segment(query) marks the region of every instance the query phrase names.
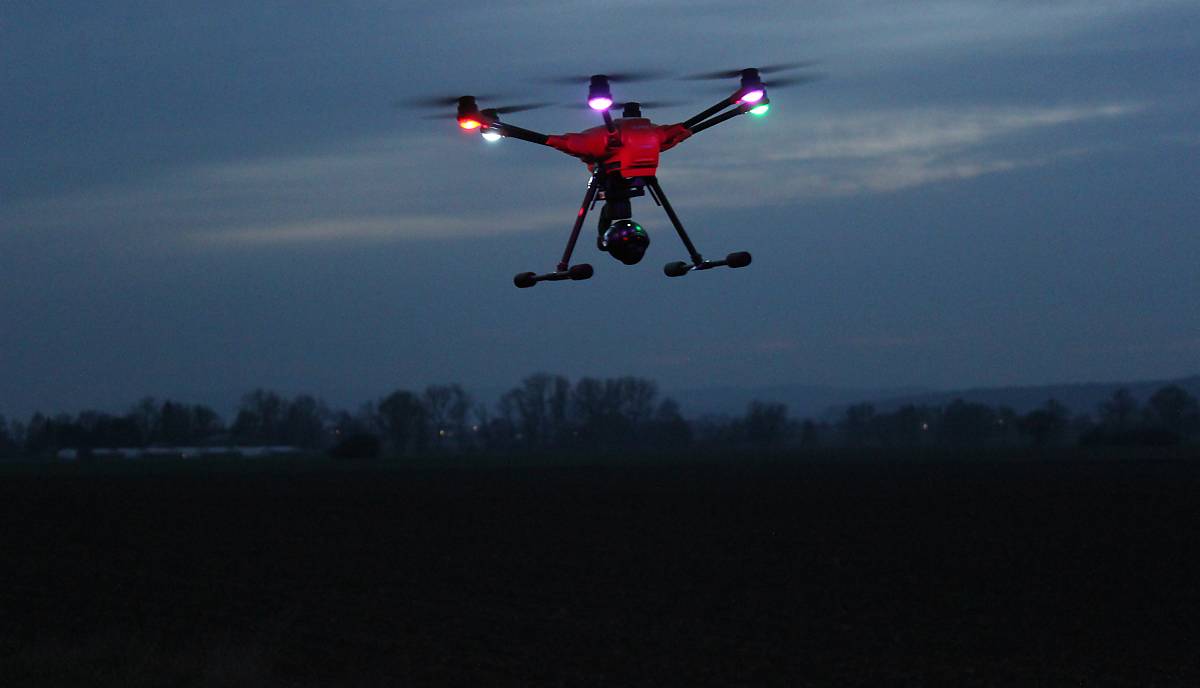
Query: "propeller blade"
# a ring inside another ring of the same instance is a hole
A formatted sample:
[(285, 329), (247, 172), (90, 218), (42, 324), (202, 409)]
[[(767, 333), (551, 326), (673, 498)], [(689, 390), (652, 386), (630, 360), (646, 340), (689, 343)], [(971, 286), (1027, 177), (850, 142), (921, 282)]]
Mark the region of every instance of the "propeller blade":
[[(430, 96), (396, 100), (392, 101), (392, 105), (399, 108), (406, 107), (428, 108), (433, 107), (449, 107), (457, 105), (458, 102), (462, 95), (448, 96), (439, 95), (435, 96)], [(485, 100), (490, 99), (501, 98), (504, 96), (488, 95), (475, 95), (476, 100)]]
[[(682, 101), (627, 101), (630, 102), (637, 102), (642, 109), (654, 109), (683, 106), (689, 104)], [(564, 108), (582, 110), (590, 110), (590, 106), (585, 103), (568, 103), (560, 105)], [(608, 109), (613, 110), (622, 110), (627, 102), (616, 102)]]
[(662, 71), (644, 71), (642, 72), (628, 72), (612, 74), (607, 75), (610, 81), (625, 83), (647, 81), (665, 78), (670, 75)]
[(741, 74), (741, 70), (736, 70), (732, 71), (727, 71), (711, 72), (689, 75), (681, 77), (681, 80), (719, 80), (735, 78)]
[[(696, 74), (680, 77), (684, 80), (715, 80), (737, 78), (741, 76), (743, 69), (734, 69), (732, 70), (726, 70)], [(793, 62), (768, 65), (756, 68), (761, 75), (801, 68), (815, 65), (816, 61), (798, 61)]]
[(775, 79), (771, 79), (764, 81), (768, 89), (781, 88), (810, 83), (823, 79), (822, 75), (797, 75), (799, 76), (786, 77)]
[(499, 107), (495, 108), (483, 108), (495, 110), (499, 114), (507, 114), (532, 110), (539, 109), (551, 106), (552, 103), (542, 102)]
[(681, 101), (633, 101), (639, 103), (642, 108), (647, 109), (659, 109), (673, 107), (679, 107), (687, 105), (688, 103)]
[[(669, 77), (669, 73), (658, 71), (641, 71), (639, 72), (624, 72), (602, 73), (611, 82), (625, 83), (647, 81)], [(579, 76), (571, 75), (558, 75), (539, 79), (537, 81), (554, 84), (566, 85), (589, 84), (592, 75), (583, 75)]]
[(818, 63), (809, 59), (808, 61), (801, 61), (756, 67), (760, 74), (767, 74), (814, 66)]
[[(505, 106), (493, 108), (481, 108), (481, 111), (486, 110), (493, 110), (497, 115), (514, 113), (549, 107), (553, 103), (529, 103), (509, 106)], [(457, 117), (457, 112), (447, 111), (439, 114), (425, 115), (419, 117), (420, 119), (433, 120), (437, 120), (452, 119)], [(457, 103), (457, 99), (455, 99), (455, 104)]]

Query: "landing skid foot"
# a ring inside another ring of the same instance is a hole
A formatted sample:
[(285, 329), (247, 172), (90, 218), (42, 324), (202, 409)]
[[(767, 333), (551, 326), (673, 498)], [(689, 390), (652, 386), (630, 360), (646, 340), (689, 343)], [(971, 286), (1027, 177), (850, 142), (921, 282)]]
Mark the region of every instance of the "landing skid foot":
[(513, 279), (514, 285), (519, 288), (529, 288), (542, 281), (559, 281), (568, 280), (577, 281), (589, 279), (593, 276), (594, 271), (590, 264), (577, 264), (569, 268), (539, 275), (531, 272), (518, 273)]
[(735, 252), (727, 255), (724, 259), (715, 261), (703, 260), (697, 263), (690, 263), (682, 261), (677, 261), (669, 263), (664, 266), (664, 274), (670, 277), (677, 277), (685, 275), (689, 272), (711, 269), (717, 267), (725, 266), (736, 269), (748, 266), (752, 260), (751, 254), (747, 252)]

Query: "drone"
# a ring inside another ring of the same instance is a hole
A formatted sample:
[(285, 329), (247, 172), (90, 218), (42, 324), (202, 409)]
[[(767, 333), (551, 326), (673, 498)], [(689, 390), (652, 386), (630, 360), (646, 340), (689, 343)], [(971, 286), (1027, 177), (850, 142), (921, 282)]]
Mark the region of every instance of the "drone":
[[(589, 280), (593, 275), (593, 267), (586, 263), (570, 264), (586, 217), (602, 201), (597, 228), (596, 248), (628, 266), (641, 262), (651, 241), (645, 229), (633, 219), (630, 199), (647, 195), (664, 211), (688, 254), (690, 260), (667, 262), (662, 271), (671, 278), (719, 267), (742, 268), (751, 264), (751, 253), (743, 251), (733, 252), (718, 260), (705, 259), (695, 246), (663, 190), (657, 177), (660, 155), (702, 131), (745, 114), (763, 116), (769, 111), (771, 102), (763, 75), (810, 65), (806, 62), (698, 74), (684, 79), (738, 79), (738, 86), (730, 95), (688, 119), (674, 124), (658, 125), (642, 115), (642, 106), (654, 107), (661, 104), (631, 101), (618, 104), (613, 97), (611, 83), (645, 80), (659, 76), (640, 74), (596, 74), (586, 77), (569, 77), (555, 81), (588, 85), (587, 106), (603, 117), (603, 124), (577, 133), (549, 135), (526, 129), (501, 120), (501, 115), (542, 107), (545, 103), (480, 109), (475, 95), (419, 100), (422, 105), (457, 105), (456, 122), (464, 132), (477, 133), (490, 142), (509, 138), (547, 146), (583, 161), (591, 174), (564, 251), (554, 271), (545, 273), (521, 272), (512, 279), (517, 288), (530, 288), (541, 282)], [(811, 81), (813, 76), (792, 76), (771, 81), (773, 88)], [(614, 118), (612, 112), (620, 107), (620, 118)]]

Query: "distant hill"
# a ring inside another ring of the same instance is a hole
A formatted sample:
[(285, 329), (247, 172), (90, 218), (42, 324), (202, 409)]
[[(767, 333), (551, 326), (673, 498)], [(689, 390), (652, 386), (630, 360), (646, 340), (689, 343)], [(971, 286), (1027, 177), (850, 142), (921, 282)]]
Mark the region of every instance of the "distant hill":
[(1027, 412), (1042, 405), (1049, 399), (1053, 399), (1065, 405), (1075, 413), (1094, 413), (1098, 405), (1112, 396), (1117, 389), (1126, 388), (1140, 403), (1144, 402), (1158, 389), (1171, 384), (1180, 386), (1196, 397), (1200, 398), (1200, 374), (1176, 379), (1126, 382), (1106, 382), (993, 388), (977, 388), (910, 395), (889, 396), (871, 400), (880, 411), (890, 411), (906, 404), (940, 406), (959, 398), (966, 401), (994, 406), (1008, 406), (1019, 412)]
[(1200, 399), (1200, 374), (1176, 379), (1124, 382), (1106, 382), (948, 390), (935, 390), (915, 388), (868, 389), (821, 386), (787, 385), (756, 387), (718, 387), (682, 390), (664, 390), (665, 395), (676, 398), (685, 417), (695, 418), (705, 415), (742, 415), (752, 400), (787, 404), (790, 417), (835, 418), (847, 405), (863, 402), (873, 403), (878, 411), (892, 411), (906, 404), (940, 406), (959, 398), (992, 406), (1009, 406), (1021, 414), (1043, 405), (1048, 399), (1055, 399), (1077, 413), (1094, 413), (1098, 404), (1110, 397), (1118, 388), (1127, 388), (1139, 402), (1143, 402), (1155, 391), (1168, 384), (1178, 385)]

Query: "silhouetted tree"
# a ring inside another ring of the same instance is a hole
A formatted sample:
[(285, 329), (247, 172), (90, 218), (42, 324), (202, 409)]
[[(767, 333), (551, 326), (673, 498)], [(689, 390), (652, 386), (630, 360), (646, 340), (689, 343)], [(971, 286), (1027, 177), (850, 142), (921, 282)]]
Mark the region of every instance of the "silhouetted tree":
[(567, 421), (575, 444), (589, 449), (646, 448), (653, 446), (677, 446), (690, 442), (691, 428), (684, 432), (682, 427), (688, 424), (683, 420), (676, 401), (668, 399), (658, 400), (658, 386), (653, 381), (637, 377), (628, 376), (602, 380), (594, 378), (581, 378), (570, 391)]
[(571, 414), (582, 426), (589, 427), (598, 420), (616, 414), (616, 403), (607, 397), (604, 381), (595, 378), (585, 377), (580, 379), (575, 383), (571, 396)]
[(1113, 394), (1110, 399), (1100, 404), (1098, 409), (1099, 423), (1106, 432), (1113, 433), (1127, 432), (1133, 429), (1139, 420), (1139, 408), (1137, 402), (1127, 388), (1119, 388)]
[(358, 412), (353, 414), (343, 410), (331, 414), (329, 432), (331, 436), (330, 454), (336, 458), (358, 459), (375, 458), (379, 456), (382, 450), (382, 444), (375, 428), (375, 408), (373, 403), (366, 403), (361, 406)]
[(1024, 431), (1037, 446), (1049, 446), (1060, 440), (1067, 426), (1069, 412), (1064, 405), (1051, 398), (1042, 408), (1032, 411), (1021, 418), (1021, 426)]
[(799, 444), (802, 448), (811, 449), (820, 446), (821, 442), (821, 434), (817, 423), (810, 419), (805, 419), (801, 424)]
[(237, 443), (252, 445), (267, 445), (281, 443), (280, 436), (285, 410), (285, 401), (275, 392), (257, 389), (243, 396), (239, 410), (230, 431)]
[(869, 426), (867, 434), (877, 437), (883, 445), (897, 447), (916, 447), (928, 443), (931, 435), (931, 423), (937, 411), (909, 404), (903, 406), (890, 414), (876, 415), (867, 422)]
[(1080, 444), (1085, 445), (1140, 446), (1160, 446), (1177, 444), (1184, 438), (1183, 427), (1187, 421), (1190, 395), (1180, 388), (1172, 389), (1166, 387), (1157, 391), (1152, 398), (1154, 403), (1149, 404), (1143, 411), (1129, 392), (1123, 388), (1116, 391), (1111, 398), (1099, 405), (1099, 423), (1080, 436)]
[(191, 444), (193, 437), (192, 416), (191, 409), (186, 405), (167, 400), (163, 402), (159, 409), (157, 427), (153, 434), (153, 443), (169, 446), (183, 446)]
[(515, 427), (502, 416), (494, 416), (486, 404), (477, 403), (472, 406), (471, 413), (471, 433), (473, 437), (473, 445), (487, 451), (503, 452), (512, 449), (515, 444)]
[(576, 424), (581, 444), (587, 447), (614, 446), (630, 432), (620, 410), (620, 402), (616, 385), (595, 378), (585, 377), (576, 382), (570, 396), (570, 416)]
[(285, 404), (278, 440), (287, 445), (309, 449), (317, 449), (324, 445), (326, 438), (326, 423), (330, 413), (324, 402), (309, 395), (299, 395)]
[(960, 446), (985, 444), (990, 438), (995, 428), (995, 412), (989, 407), (983, 404), (967, 402), (959, 398), (954, 400), (943, 409), (939, 431), (941, 438), (946, 442), (952, 445)]
[(373, 459), (379, 457), (381, 450), (381, 442), (378, 436), (368, 432), (355, 432), (339, 437), (328, 452), (332, 457), (342, 459)]
[(373, 433), (374, 408), (373, 404), (368, 403), (363, 405), (357, 413), (353, 413), (343, 410), (339, 410), (331, 414), (330, 421), (330, 430), (335, 443), (342, 437), (357, 433)]
[(500, 405), (501, 412), (496, 415), (484, 414), (478, 415), (479, 433), (481, 443), (490, 451), (504, 453), (508, 453), (524, 447), (524, 441), (519, 432), (517, 424), (511, 411), (506, 409), (502, 399)]
[(617, 400), (619, 413), (624, 417), (630, 427), (635, 428), (649, 421), (654, 410), (654, 406), (658, 393), (657, 384), (651, 380), (629, 376), (606, 381), (606, 386), (614, 390), (608, 393)]
[(75, 419), (66, 414), (57, 414), (52, 419), (40, 413), (35, 413), (31, 418), (25, 436), (24, 453), (30, 456), (38, 456), (47, 457), (52, 456), (61, 449), (86, 447), (85, 434)]
[(416, 395), (407, 391), (399, 390), (382, 399), (376, 407), (376, 419), (391, 452), (398, 456), (420, 453), (425, 451), (428, 427), (425, 409)]
[(1006, 445), (1014, 443), (1021, 431), (1021, 426), (1020, 417), (1012, 407), (1000, 406), (995, 410), (996, 436), (1001, 443)]
[[(188, 446), (204, 444), (204, 440), (224, 430), (220, 418), (212, 409), (202, 405), (194, 405), (168, 400), (157, 402), (152, 398), (148, 397), (138, 402), (126, 417), (119, 419), (105, 418), (103, 423), (106, 428), (105, 437), (95, 446), (145, 446), (151, 444), (166, 446)], [(129, 429), (135, 430), (140, 440), (129, 435)]]
[(76, 423), (80, 428), (82, 435), (78, 449), (137, 447), (141, 445), (141, 432), (133, 415), (117, 416), (91, 411), (86, 411), (79, 414)]
[(1070, 434), (1076, 438), (1079, 444), (1083, 445), (1094, 444), (1091, 440), (1097, 433), (1097, 427), (1095, 422), (1089, 414), (1084, 413), (1074, 415), (1070, 420), (1068, 426)]
[(471, 444), (467, 431), (467, 419), (471, 406), (470, 396), (457, 384), (451, 385), (436, 385), (427, 387), (422, 395), (422, 399), (435, 446), (440, 450), (456, 447), (462, 448)]
[(506, 393), (501, 398), (501, 414), (518, 428), (518, 439), (527, 446), (539, 448), (558, 444), (567, 429), (567, 416), (570, 386), (566, 378), (542, 373), (526, 377), (520, 386)]
[(692, 437), (691, 427), (681, 415), (679, 404), (673, 399), (665, 398), (660, 403), (654, 415), (653, 421), (646, 438), (649, 446), (667, 449), (681, 449), (690, 445)]
[(216, 411), (205, 405), (194, 405), (192, 411), (193, 443), (200, 443), (223, 432), (224, 425), (222, 420)]
[(874, 406), (869, 403), (859, 403), (846, 407), (840, 425), (841, 432), (847, 443), (853, 445), (860, 445), (869, 443), (872, 439), (872, 426), (876, 415)]
[(788, 429), (787, 409), (784, 404), (754, 401), (749, 404), (743, 424), (746, 439), (752, 444), (762, 447), (773, 447), (781, 444), (785, 437)]
[(140, 446), (147, 446), (153, 442), (156, 430), (160, 427), (159, 414), (159, 403), (152, 397), (145, 397), (134, 404), (129, 413), (138, 430), (139, 440), (133, 444)]
[(42, 456), (53, 448), (53, 440), (49, 427), (51, 423), (41, 412), (35, 412), (30, 418), (27, 428), (25, 439), (22, 446), (23, 453), (29, 456)]
[(13, 446), (13, 450), (14, 455), (21, 454), (25, 445), (26, 431), (26, 424), (18, 420), (14, 419), (9, 422), (9, 433)]
[(1200, 427), (1200, 408), (1195, 398), (1184, 389), (1176, 385), (1168, 385), (1156, 391), (1148, 400), (1146, 410), (1147, 422), (1153, 427), (1160, 428), (1175, 434), (1180, 438), (1186, 438), (1195, 435)]
[(10, 458), (17, 453), (17, 447), (13, 438), (10, 432), (8, 422), (4, 416), (0, 414), (0, 457), (6, 458)]

